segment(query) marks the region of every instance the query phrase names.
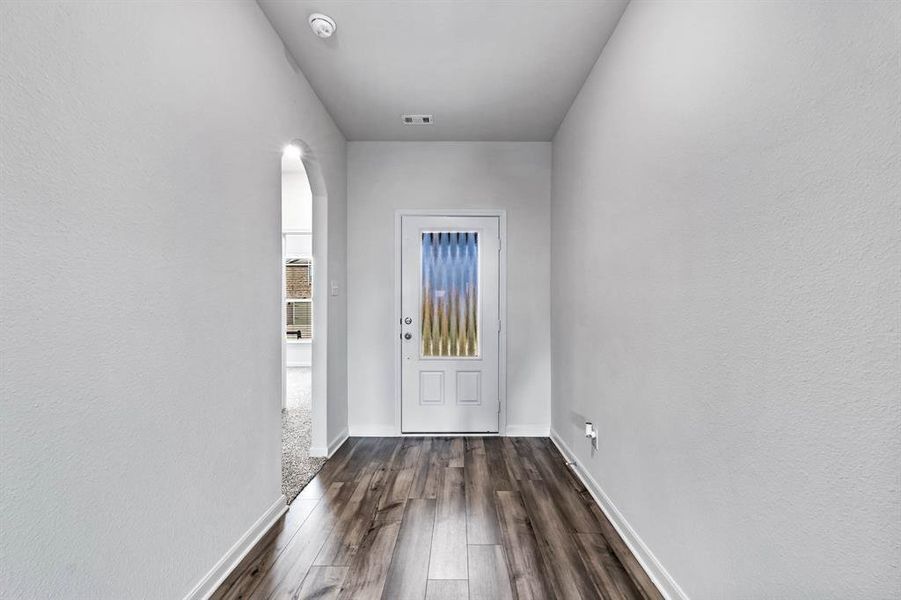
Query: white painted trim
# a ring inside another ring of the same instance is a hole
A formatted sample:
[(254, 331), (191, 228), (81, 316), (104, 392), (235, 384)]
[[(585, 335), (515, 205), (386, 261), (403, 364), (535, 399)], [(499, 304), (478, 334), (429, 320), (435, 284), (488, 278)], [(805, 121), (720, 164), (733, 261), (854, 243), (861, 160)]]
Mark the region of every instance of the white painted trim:
[(349, 439), (348, 429), (344, 428), (329, 444), (328, 449), (328, 457), (333, 456), (336, 451)]
[(353, 425), (349, 425), (350, 437), (446, 437), (450, 436), (459, 437), (549, 437), (549, 429), (548, 425), (507, 425), (505, 433), (501, 434), (477, 432), (473, 433), (450, 433), (446, 432), (430, 433), (411, 433), (407, 434), (398, 432), (395, 425)]
[(351, 437), (394, 437), (400, 435), (396, 427), (392, 425), (364, 425), (360, 426), (350, 425), (349, 430)]
[(283, 494), (272, 506), (263, 513), (260, 517), (241, 537), (185, 597), (185, 600), (205, 600), (211, 597), (221, 584), (276, 522), (287, 512), (288, 508), (286, 498)]
[(689, 598), (644, 542), (598, 483), (570, 449), (555, 430), (550, 428), (550, 438), (564, 457), (573, 464), (575, 472), (614, 527), (654, 584), (668, 600), (689, 600)]
[(517, 425), (511, 425), (507, 424), (505, 435), (508, 437), (549, 437), (549, 426), (545, 424)]
[[(454, 432), (420, 433), (407, 433), (395, 434), (393, 425), (383, 425), (379, 426), (351, 427), (351, 437), (377, 437), (381, 438), (390, 437), (442, 438), (451, 437), (507, 437), (497, 433), (483, 432), (466, 433)], [(543, 436), (539, 435), (532, 436), (524, 435), (515, 437), (547, 437), (546, 431)]]
[[(506, 435), (507, 402), (507, 303), (507, 221), (506, 209), (397, 209), (395, 213), (395, 248), (394, 267), (395, 271), (394, 310), (394, 323), (401, 323), (401, 297), (402, 217), (408, 216), (489, 217), (497, 217), (499, 222), (499, 234), (501, 242), (499, 257), (498, 295), (499, 309), (498, 315), (501, 323), (501, 330), (498, 337), (498, 379), (500, 412), (498, 418), (498, 435), (502, 436)], [(401, 348), (400, 335), (394, 337), (395, 374), (395, 423), (392, 433), (374, 434), (380, 436), (403, 436), (401, 420), (402, 402)], [(353, 431), (352, 435), (367, 436)]]
[(329, 458), (346, 442), (349, 437), (347, 428), (345, 428), (330, 442), (327, 448), (323, 447), (310, 447), (310, 456), (317, 457), (324, 457)]
[(290, 362), (286, 363), (286, 368), (311, 368), (312, 366), (310, 362), (305, 363), (301, 363)]

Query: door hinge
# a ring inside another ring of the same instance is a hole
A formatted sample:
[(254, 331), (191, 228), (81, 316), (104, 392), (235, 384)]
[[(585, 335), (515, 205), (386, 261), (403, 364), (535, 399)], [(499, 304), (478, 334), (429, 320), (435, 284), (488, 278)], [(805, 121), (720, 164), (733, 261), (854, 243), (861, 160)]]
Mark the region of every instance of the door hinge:
[(501, 330), (501, 321), (502, 320), (498, 319), (497, 326), (497, 330), (500, 334)]

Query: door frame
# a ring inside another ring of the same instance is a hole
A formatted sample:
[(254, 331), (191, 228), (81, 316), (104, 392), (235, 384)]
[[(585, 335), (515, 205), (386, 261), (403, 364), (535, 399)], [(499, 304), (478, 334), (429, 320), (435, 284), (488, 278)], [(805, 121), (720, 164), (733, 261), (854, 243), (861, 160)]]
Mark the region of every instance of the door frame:
[(394, 435), (399, 436), (428, 437), (441, 437), (445, 434), (403, 434), (401, 425), (402, 411), (402, 346), (399, 332), (402, 319), (401, 302), (402, 220), (407, 216), (450, 217), (498, 217), (500, 241), (498, 285), (498, 293), (500, 328), (498, 340), (498, 390), (500, 407), (497, 434), (471, 434), (481, 436), (506, 436), (507, 408), (506, 356), (507, 352), (507, 243), (506, 210), (500, 209), (397, 209), (395, 213), (394, 300), (394, 321), (396, 334), (394, 338), (395, 372), (395, 402)]

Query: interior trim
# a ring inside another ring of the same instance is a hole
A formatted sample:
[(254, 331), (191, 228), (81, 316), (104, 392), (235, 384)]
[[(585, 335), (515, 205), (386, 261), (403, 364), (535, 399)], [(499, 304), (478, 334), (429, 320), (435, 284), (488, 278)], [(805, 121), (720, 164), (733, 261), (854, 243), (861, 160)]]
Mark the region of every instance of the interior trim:
[(574, 466), (573, 470), (588, 490), (595, 501), (607, 517), (637, 560), (661, 593), (669, 600), (689, 600), (689, 598), (655, 556), (597, 482), (565, 443), (559, 434), (551, 427), (550, 432), (550, 438), (564, 457)]
[(211, 597), (226, 578), (239, 564), (276, 522), (287, 512), (288, 508), (285, 495), (281, 495), (275, 503), (261, 515), (257, 521), (252, 525), (185, 597), (185, 600), (205, 600)]
[[(351, 437), (410, 437), (414, 438), (435, 437), (508, 437), (507, 435), (496, 432), (433, 432), (397, 433), (393, 426), (382, 425), (380, 426), (351, 426)], [(543, 435), (530, 436), (522, 434), (521, 437), (547, 437), (547, 429), (545, 429)]]
[(323, 457), (330, 458), (347, 440), (349, 437), (348, 430), (346, 427), (329, 443), (327, 448), (321, 447), (310, 447), (310, 456), (317, 457)]
[(545, 424), (519, 425), (513, 425), (507, 424), (505, 435), (508, 437), (549, 437), (549, 426)]
[(395, 427), (394, 425), (349, 425), (350, 437), (392, 437), (400, 435), (399, 431)]

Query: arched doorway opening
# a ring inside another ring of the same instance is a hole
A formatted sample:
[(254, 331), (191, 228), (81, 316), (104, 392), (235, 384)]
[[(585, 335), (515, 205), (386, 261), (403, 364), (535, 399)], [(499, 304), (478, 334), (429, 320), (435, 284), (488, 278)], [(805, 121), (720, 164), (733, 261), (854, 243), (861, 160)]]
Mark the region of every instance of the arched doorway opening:
[(282, 377), (282, 489), (288, 501), (292, 501), (321, 467), (326, 453), (327, 410), (326, 405), (327, 293), (327, 248), (326, 239), (327, 195), (320, 165), (311, 148), (303, 140), (295, 139), (284, 147), (281, 158), (282, 244), (282, 307), (281, 311)]

